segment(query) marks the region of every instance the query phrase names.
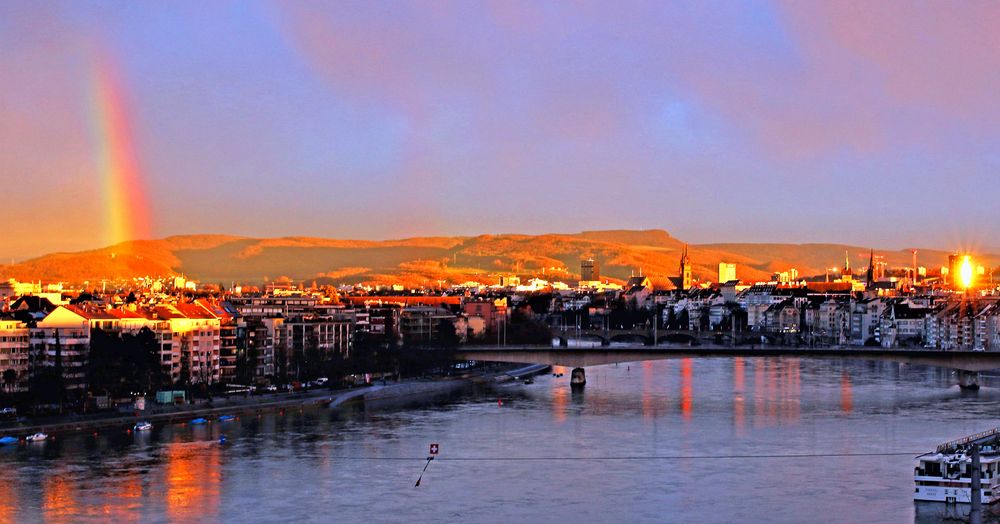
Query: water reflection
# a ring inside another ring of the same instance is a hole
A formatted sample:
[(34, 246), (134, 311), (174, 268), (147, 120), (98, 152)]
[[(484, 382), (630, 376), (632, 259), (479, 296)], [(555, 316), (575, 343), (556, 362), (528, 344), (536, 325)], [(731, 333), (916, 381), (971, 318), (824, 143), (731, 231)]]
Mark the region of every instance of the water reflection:
[(743, 358), (737, 357), (733, 359), (733, 420), (734, 432), (736, 436), (743, 436), (745, 427), (745, 366)]
[[(531, 386), (517, 382), (466, 392), (455, 398), (402, 409), (356, 405), (341, 411), (312, 408), (247, 417), (229, 425), (162, 425), (143, 437), (120, 434), (62, 436), (44, 448), (20, 446), (0, 453), (0, 488), (0, 522), (133, 521), (256, 521), (313, 520), (335, 508), (337, 520), (371, 520), (373, 512), (421, 521), (541, 520), (564, 514), (583, 514), (605, 521), (658, 521), (670, 507), (670, 520), (697, 522), (800, 522), (814, 519), (817, 500), (843, 521), (870, 522), (931, 519), (932, 512), (912, 503), (912, 455), (856, 458), (749, 459), (705, 461), (502, 461), (508, 456), (567, 457), (728, 454), (747, 456), (841, 452), (923, 452), (941, 442), (996, 425), (999, 378), (989, 378), (977, 394), (961, 394), (950, 373), (921, 367), (787, 358), (741, 358), (649, 362), (587, 368), (590, 383), (581, 391), (570, 390), (568, 377), (539, 376)], [(440, 442), (449, 457), (487, 457), (489, 462), (436, 460), (418, 493), (411, 488), (429, 442)], [(705, 482), (730, 487), (732, 496), (714, 498), (710, 512), (705, 511)], [(221, 429), (231, 437), (226, 447), (216, 442)], [(823, 482), (808, 482), (821, 471)]]
[(840, 388), (840, 402), (841, 410), (846, 414), (850, 414), (853, 410), (852, 386), (850, 377), (845, 370), (841, 375)]
[(800, 415), (800, 359), (790, 358), (788, 359), (772, 359), (758, 360), (754, 362), (754, 416), (753, 427), (766, 427), (798, 423)]
[(80, 513), (75, 494), (74, 483), (68, 478), (68, 474), (62, 471), (56, 471), (45, 477), (43, 484), (43, 499), (42, 510), (45, 521), (53, 523), (73, 522)]
[(220, 446), (213, 442), (170, 443), (164, 452), (165, 498), (167, 514), (173, 522), (182, 522), (209, 519), (217, 515), (220, 495), (219, 486), (221, 478), (219, 463)]
[(692, 385), (693, 375), (693, 363), (691, 358), (686, 358), (681, 360), (681, 397), (680, 405), (682, 417), (686, 421), (690, 421), (692, 413), (692, 401), (693, 389)]
[(18, 483), (17, 479), (13, 471), (8, 468), (4, 468), (0, 464), (0, 523), (16, 522), (16, 517), (18, 505), (18, 493), (15, 487)]
[(110, 477), (108, 481), (109, 485), (100, 510), (100, 515), (105, 518), (111, 518), (118, 522), (136, 522), (140, 520), (139, 511), (142, 507), (143, 492), (142, 478), (139, 472), (134, 470), (126, 470), (126, 471)]
[(658, 401), (656, 376), (654, 370), (654, 362), (650, 361), (640, 362), (642, 379), (641, 386), (642, 415), (644, 419), (648, 421), (660, 415), (657, 409)]
[[(569, 394), (565, 383), (561, 381), (552, 381), (552, 406), (553, 420), (558, 423), (563, 423), (566, 419), (566, 408)], [(552, 366), (552, 374), (562, 374), (568, 377), (569, 368), (558, 366)]]

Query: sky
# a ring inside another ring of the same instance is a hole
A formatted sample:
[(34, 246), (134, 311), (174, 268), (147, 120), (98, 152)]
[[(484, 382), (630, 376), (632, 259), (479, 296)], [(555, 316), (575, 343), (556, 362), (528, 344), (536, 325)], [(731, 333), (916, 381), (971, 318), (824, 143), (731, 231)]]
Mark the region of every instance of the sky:
[(886, 248), (1000, 246), (1000, 31), (1000, 2), (935, 2), (703, 1), (680, 2), (532, 1), (201, 1), (59, 2), (0, 1), (0, 184), (7, 220), (0, 238), (0, 260), (105, 246), (125, 239), (201, 233), (379, 239), (437, 235), (572, 232), (588, 229), (661, 228), (688, 242), (840, 242)]

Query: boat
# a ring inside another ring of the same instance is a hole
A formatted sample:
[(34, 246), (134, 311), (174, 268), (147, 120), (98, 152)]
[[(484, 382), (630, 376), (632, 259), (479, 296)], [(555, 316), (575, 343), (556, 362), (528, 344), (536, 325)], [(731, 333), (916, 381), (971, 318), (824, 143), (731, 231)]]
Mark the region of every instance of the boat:
[(237, 416), (226, 414), (228, 415), (223, 415), (219, 416), (219, 421), (228, 421), (235, 420)]
[(28, 436), (24, 439), (28, 442), (40, 442), (46, 440), (48, 437), (48, 435), (41, 432), (39, 432)]
[(933, 451), (916, 457), (917, 465), (914, 469), (914, 479), (915, 485), (914, 500), (939, 502), (951, 504), (969, 504), (972, 500), (971, 477), (972, 467), (972, 445), (978, 446), (980, 450), (980, 499), (983, 504), (990, 504), (1000, 501), (1000, 427), (941, 444)]
[(18, 441), (17, 437), (5, 436), (4, 437), (0, 437), (0, 445), (7, 445), (16, 444)]
[(134, 425), (133, 430), (137, 432), (142, 431), (147, 431), (151, 430), (153, 426), (150, 422), (146, 421), (139, 421)]
[(523, 384), (528, 385), (533, 384), (534, 382), (532, 378), (529, 378), (525, 380), (524, 379)]
[(194, 425), (198, 425), (208, 423), (207, 419), (198, 417), (190, 421), (190, 424)]

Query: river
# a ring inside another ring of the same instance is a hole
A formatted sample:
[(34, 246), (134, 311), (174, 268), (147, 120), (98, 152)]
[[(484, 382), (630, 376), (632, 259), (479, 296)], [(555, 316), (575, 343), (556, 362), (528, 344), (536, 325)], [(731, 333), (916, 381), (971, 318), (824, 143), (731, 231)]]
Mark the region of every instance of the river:
[[(722, 358), (641, 362), (588, 368), (585, 391), (571, 392), (568, 368), (562, 377), (540, 376), (531, 384), (511, 383), (406, 405), (379, 405), (292, 409), (201, 426), (164, 425), (145, 435), (106, 430), (97, 435), (67, 435), (48, 442), (0, 448), (0, 522), (66, 521), (171, 522), (375, 521), (464, 522), (934, 522), (942, 516), (968, 513), (968, 507), (913, 503), (913, 455), (933, 449), (938, 443), (1000, 425), (1000, 379), (983, 377), (978, 393), (961, 392), (949, 370), (899, 364), (793, 358)], [(440, 452), (415, 488), (431, 443), (438, 443)], [(989, 507), (986, 521), (997, 521), (1000, 508)]]

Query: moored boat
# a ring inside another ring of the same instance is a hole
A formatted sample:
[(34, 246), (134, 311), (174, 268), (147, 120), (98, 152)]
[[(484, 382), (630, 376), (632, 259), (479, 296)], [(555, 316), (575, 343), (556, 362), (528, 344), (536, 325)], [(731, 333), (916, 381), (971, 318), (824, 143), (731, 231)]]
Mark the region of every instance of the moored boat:
[(237, 416), (233, 415), (228, 414), (219, 416), (219, 421), (228, 421), (235, 420)]
[(950, 503), (971, 503), (973, 494), (971, 489), (972, 463), (972, 446), (977, 445), (980, 450), (980, 490), (979, 497), (983, 504), (990, 504), (1000, 501), (1000, 427), (939, 445), (936, 450), (916, 457), (918, 463), (914, 470), (914, 479), (915, 485), (914, 500)]
[(0, 445), (7, 445), (16, 444), (18, 441), (17, 437), (5, 436), (4, 437), (0, 437)]
[(198, 425), (208, 423), (207, 419), (198, 417), (190, 421), (190, 424), (194, 425)]
[(48, 435), (41, 432), (39, 432), (28, 436), (24, 439), (28, 442), (40, 442), (46, 440), (48, 437)]
[(153, 426), (150, 422), (146, 421), (139, 421), (134, 425), (133, 430), (138, 432), (141, 431), (147, 431), (151, 430)]

